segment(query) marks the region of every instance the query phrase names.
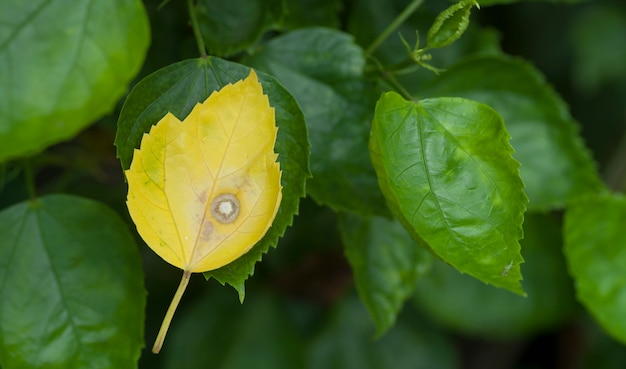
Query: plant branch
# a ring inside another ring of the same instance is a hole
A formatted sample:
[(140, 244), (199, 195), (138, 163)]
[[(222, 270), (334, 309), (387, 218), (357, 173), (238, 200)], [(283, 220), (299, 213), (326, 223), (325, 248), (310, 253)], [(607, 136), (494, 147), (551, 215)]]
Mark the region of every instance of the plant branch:
[(161, 349), (166, 335), (174, 314), (188, 284), (191, 275), (191, 271), (184, 271), (181, 281), (177, 290), (167, 311), (154, 344), (152, 350), (153, 353), (158, 354)]
[(413, 0), (394, 20), (370, 45), (366, 50), (366, 55), (370, 55), (392, 34), (401, 24), (405, 22), (407, 18), (419, 8), (424, 0)]
[(207, 54), (203, 39), (200, 31), (193, 2), (193, 0), (187, 0), (187, 5), (190, 19), (195, 38), (197, 43), (198, 49), (200, 54), (203, 59), (207, 57)]

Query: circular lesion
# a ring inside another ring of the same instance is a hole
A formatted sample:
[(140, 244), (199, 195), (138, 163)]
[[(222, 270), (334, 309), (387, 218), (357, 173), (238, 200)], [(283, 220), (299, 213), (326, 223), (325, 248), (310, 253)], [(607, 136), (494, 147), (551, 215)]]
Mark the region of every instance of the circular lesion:
[(237, 218), (239, 214), (240, 208), (240, 204), (238, 198), (234, 194), (228, 193), (224, 193), (217, 196), (212, 200), (210, 208), (211, 213), (212, 217), (222, 224), (226, 224), (234, 222)]

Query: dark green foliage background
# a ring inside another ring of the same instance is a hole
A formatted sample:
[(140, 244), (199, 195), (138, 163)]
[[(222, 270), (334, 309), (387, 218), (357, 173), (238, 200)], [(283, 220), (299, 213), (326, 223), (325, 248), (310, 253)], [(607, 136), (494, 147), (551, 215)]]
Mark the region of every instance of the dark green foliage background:
[[(144, 23), (109, 14), (134, 34), (114, 59), (127, 69), (115, 79), (97, 79), (95, 95), (87, 95), (89, 83), (62, 101), (80, 97), (89, 101), (64, 132), (35, 131), (39, 141), (32, 146), (1, 140), (16, 121), (9, 108), (41, 103), (27, 114), (28, 122), (74, 116), (65, 111), (46, 116), (46, 99), (56, 95), (52, 89), (14, 105), (19, 90), (58, 72), (58, 66), (27, 57), (37, 43), (24, 45), (26, 58), (36, 70), (19, 86), (11, 72), (21, 52), (0, 27), (0, 159), (30, 157), (0, 163), (0, 300), (0, 356), (2, 369), (45, 367), (84, 368), (93, 346), (72, 357), (73, 363), (50, 364), (8, 347), (6, 334), (23, 322), (1, 309), (15, 291), (14, 281), (48, 281), (45, 268), (9, 263), (15, 246), (13, 225), (42, 212), (49, 215), (40, 226), (29, 223), (34, 233), (60, 220), (73, 223), (47, 242), (24, 241), (26, 255), (38, 263), (53, 262), (64, 246), (53, 241), (72, 241), (72, 251), (95, 245), (98, 258), (120, 272), (97, 283), (70, 276), (77, 264), (57, 264), (68, 270), (67, 288), (113, 288), (119, 280), (128, 280), (124, 288), (91, 300), (104, 308), (98, 328), (106, 332), (111, 318), (111, 341), (89, 332), (84, 337), (108, 342), (91, 361), (93, 368), (338, 368), (436, 368), (543, 368), (609, 369), (626, 367), (623, 278), (625, 241), (626, 203), (618, 193), (626, 190), (626, 50), (626, 4), (620, 0), (482, 0), (480, 9), (472, 9), (468, 31), (452, 45), (432, 51), (431, 65), (448, 71), (438, 76), (422, 68), (397, 75), (397, 80), (415, 99), (461, 97), (489, 105), (504, 119), (530, 202), (525, 216), (521, 271), (527, 299), (462, 274), (417, 246), (386, 206), (367, 148), (376, 99), (393, 88), (381, 75), (378, 63), (392, 67), (406, 59), (406, 49), (395, 32), (370, 56), (363, 52), (408, 4), (409, 0), (275, 0), (271, 1), (201, 0), (196, 2), (200, 25), (211, 59), (240, 79), (251, 66), (259, 71), (265, 87), (288, 101), (283, 113), (305, 118), (311, 147), (310, 168), (313, 176), (306, 184), (306, 196), (297, 207), (308, 171), (306, 130), (280, 131), (285, 154), (300, 149), (288, 162), (295, 166), (297, 186), (282, 226), (251, 259), (264, 258), (255, 265), (248, 260), (212, 274), (220, 282), (233, 284), (243, 297), (243, 282), (254, 266), (254, 276), (245, 281), (246, 303), (240, 304), (236, 290), (194, 275), (159, 356), (140, 346), (150, 346), (181, 275), (141, 242), (125, 209), (126, 188), (122, 168), (128, 166), (138, 133), (125, 146), (118, 143), (129, 136), (116, 125), (120, 114), (132, 124), (146, 111), (143, 124), (162, 113), (169, 102), (178, 107), (181, 115), (210, 90), (201, 84), (186, 84), (189, 100), (177, 98), (150, 110), (150, 91), (144, 91), (146, 110), (128, 104), (122, 115), (122, 92), (137, 68), (148, 41)], [(174, 73), (198, 69), (199, 56), (184, 1), (145, 0), (151, 41), (141, 70), (127, 90), (155, 71)], [(428, 0), (397, 29), (412, 46), (417, 28), (424, 44), (432, 20), (452, 2)], [(71, 238), (72, 231), (115, 229), (119, 237)], [(108, 73), (108, 59), (77, 59), (92, 71)], [(59, 316), (51, 307), (34, 304), (22, 316)], [(29, 203), (27, 168), (33, 173), (38, 200)], [(54, 251), (46, 259), (28, 250), (45, 244)], [(294, 211), (299, 212), (275, 249), (270, 248), (291, 220)], [(65, 349), (55, 346), (51, 352), (63, 355)], [(34, 32), (43, 39), (45, 28)], [(47, 4), (33, 1), (33, 8)]]

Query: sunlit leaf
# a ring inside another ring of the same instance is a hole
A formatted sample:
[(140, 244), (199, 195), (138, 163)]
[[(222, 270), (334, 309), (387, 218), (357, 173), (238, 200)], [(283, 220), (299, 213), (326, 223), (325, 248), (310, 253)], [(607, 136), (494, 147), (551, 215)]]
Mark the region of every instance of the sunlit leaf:
[[(118, 128), (115, 141), (118, 156), (124, 169), (129, 169), (135, 148), (139, 147), (144, 134), (150, 131), (151, 127), (168, 112), (181, 119), (190, 114), (197, 103), (205, 100), (212, 92), (220, 89), (230, 83), (234, 83), (249, 75), (250, 67), (213, 57), (207, 57), (182, 61), (158, 70), (141, 81), (133, 88), (124, 105), (118, 123)], [(221, 283), (233, 286), (239, 294), (239, 298), (243, 301), (245, 294), (244, 284), (247, 278), (254, 273), (255, 265), (270, 248), (275, 246), (297, 213), (300, 199), (305, 193), (305, 182), (309, 174), (309, 146), (306, 127), (302, 113), (293, 97), (272, 76), (258, 72), (258, 78), (275, 112), (276, 124), (279, 128), (275, 146), (281, 171), (282, 197), (281, 205), (272, 226), (262, 240), (246, 254), (221, 268), (204, 273), (206, 278), (214, 278)]]
[(131, 79), (137, 73), (143, 62), (150, 38), (148, 20), (141, 1), (135, 0), (106, 0), (86, 1), (57, 0), (53, 1), (0, 1), (0, 162), (16, 157), (33, 154), (51, 145), (72, 137), (79, 131), (113, 109), (116, 102), (125, 92)]
[(277, 130), (273, 111), (255, 75), (252, 71), (246, 80), (226, 87), (210, 96), (204, 103), (198, 104), (182, 122), (169, 113), (144, 136), (140, 149), (136, 151), (130, 169), (126, 171), (129, 187), (127, 204), (138, 231), (146, 243), (167, 262), (188, 272), (203, 272), (215, 269), (229, 263), (249, 250), (265, 233), (272, 223), (281, 201), (280, 169), (274, 151)]
[(519, 164), (511, 156), (513, 150), (509, 144), (509, 136), (499, 115), (486, 105), (465, 99), (451, 98), (426, 99), (419, 102), (407, 101), (395, 92), (384, 93), (377, 105), (370, 140), (370, 150), (381, 188), (391, 209), (420, 245), (428, 247), (437, 255), (460, 271), (471, 275), (485, 282), (523, 295), (519, 265), (523, 261), (518, 240), (522, 237), (522, 223), (527, 201), (519, 174)]
[(573, 197), (585, 192), (592, 192), (602, 187), (596, 171), (593, 161), (578, 132), (578, 125), (571, 116), (565, 104), (535, 68), (521, 60), (503, 56), (486, 56), (468, 59), (451, 67), (420, 92), (420, 96), (434, 97), (449, 96), (469, 98), (489, 105), (501, 115), (511, 136), (511, 144), (515, 150), (513, 157), (521, 163), (520, 172), (525, 185), (525, 191), (530, 199), (529, 210), (544, 210), (563, 206)]
[(153, 350), (159, 352), (174, 311), (187, 285), (191, 273), (210, 271), (226, 265), (249, 251), (265, 234), (276, 216), (282, 197), (280, 178), (281, 174), (274, 147), (277, 131), (274, 112), (255, 74), (252, 70), (247, 78), (210, 95), (203, 103), (198, 103), (182, 122), (169, 112), (144, 137), (126, 174), (129, 185), (127, 206), (139, 233), (147, 244), (163, 259), (184, 271), (181, 283), (166, 316)]

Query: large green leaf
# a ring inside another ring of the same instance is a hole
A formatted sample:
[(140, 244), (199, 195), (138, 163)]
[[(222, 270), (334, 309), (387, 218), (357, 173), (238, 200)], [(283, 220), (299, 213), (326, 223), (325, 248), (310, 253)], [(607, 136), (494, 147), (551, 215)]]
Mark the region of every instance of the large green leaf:
[(601, 194), (587, 196), (575, 202), (568, 207), (565, 218), (564, 232), (566, 260), (575, 282), (577, 297), (606, 331), (621, 342), (626, 344), (626, 321), (623, 316), (626, 309), (626, 238), (623, 227), (626, 222), (626, 198), (618, 195)]
[(275, 28), (280, 24), (286, 10), (283, 0), (199, 0), (195, 6), (200, 30), (209, 54), (221, 56), (234, 54), (252, 45), (268, 30)]
[(77, 132), (111, 110), (125, 91), (130, 80), (137, 72), (142, 64), (149, 41), (148, 21), (142, 3), (138, 0), (100, 0), (76, 2), (69, 0), (48, 1), (39, 0), (35, 1), (0, 1), (0, 95), (0, 162), (20, 156), (32, 154), (60, 141), (73, 137)]
[(581, 193), (598, 190), (602, 186), (597, 174), (592, 160), (578, 133), (578, 126), (569, 113), (566, 106), (546, 82), (538, 71), (526, 63), (516, 59), (502, 56), (489, 56), (469, 59), (450, 68), (422, 91), (423, 96), (454, 96), (468, 98), (488, 104), (501, 115), (512, 138), (511, 143), (515, 150), (514, 157), (522, 164), (520, 170), (530, 202), (529, 210), (542, 210), (564, 206), (569, 199)]
[(352, 269), (359, 294), (361, 299), (366, 305), (376, 324), (379, 336), (388, 330), (394, 323), (399, 312), (407, 298), (413, 294), (417, 279), (429, 271), (433, 259), (430, 252), (416, 244), (399, 222), (380, 217), (364, 218), (356, 215), (342, 214), (340, 218), (340, 227), (346, 255)]
[(305, 368), (304, 342), (297, 335), (287, 316), (285, 306), (267, 295), (255, 294), (242, 305), (220, 291), (205, 296), (189, 307), (185, 314), (180, 314), (181, 321), (174, 326), (170, 334), (170, 342), (163, 350), (165, 369), (204, 369), (208, 367), (224, 369), (284, 369)]
[(404, 317), (383, 337), (377, 340), (372, 340), (373, 328), (365, 310), (355, 298), (347, 298), (338, 305), (332, 318), (311, 344), (308, 369), (450, 369), (458, 367), (453, 346), (441, 333), (410, 317)]
[(367, 141), (376, 95), (374, 86), (363, 80), (362, 73), (365, 62), (362, 50), (353, 41), (350, 35), (330, 29), (314, 28), (294, 31), (273, 40), (243, 62), (272, 74), (295, 96), (304, 113), (311, 138), (311, 166), (313, 177), (307, 184), (307, 192), (318, 202), (334, 209), (355, 212), (362, 214), (388, 214), (387, 210), (377, 185), (376, 177), (367, 153)]
[(440, 261), (436, 262), (431, 272), (418, 280), (415, 290), (415, 301), (419, 308), (431, 317), (447, 327), (466, 334), (475, 335), (491, 339), (518, 339), (524, 336), (532, 335), (557, 326), (570, 318), (575, 306), (573, 286), (566, 269), (561, 248), (562, 244), (560, 224), (552, 216), (535, 214), (527, 215), (524, 222), (524, 238), (521, 242), (525, 263), (521, 265), (521, 271), (525, 277), (522, 284), (529, 297), (516, 296), (502, 289), (496, 289), (468, 276), (462, 274)]
[(370, 140), (370, 150), (381, 188), (393, 212), (421, 245), (429, 248), (437, 255), (460, 271), (471, 275), (485, 282), (523, 294), (520, 284), (521, 276), (519, 266), (523, 261), (518, 240), (522, 237), (522, 223), (527, 201), (519, 174), (519, 164), (511, 157), (512, 149), (508, 142), (509, 136), (499, 115), (485, 104), (458, 98), (440, 98), (423, 100), (419, 102), (407, 101), (395, 92), (389, 92), (382, 95), (377, 105)]
[[(169, 111), (181, 120), (188, 115), (195, 104), (205, 100), (213, 91), (221, 89), (225, 85), (245, 78), (249, 74), (250, 68), (235, 63), (212, 57), (193, 59), (173, 64), (150, 75), (136, 85), (127, 98), (118, 121), (118, 129), (115, 142), (118, 156), (125, 170), (130, 166), (134, 149), (139, 147), (143, 135)], [(232, 263), (214, 271), (206, 273), (206, 277), (214, 277), (223, 284), (227, 283), (236, 288), (242, 300), (244, 295), (244, 282), (254, 271), (254, 265), (270, 247), (275, 246), (277, 242), (291, 222), (298, 209), (299, 200), (305, 193), (305, 181), (309, 174), (309, 147), (306, 128), (302, 114), (297, 104), (285, 89), (272, 77), (258, 72), (259, 80), (275, 111), (278, 135), (275, 147), (282, 172), (283, 197), (280, 208), (272, 226), (264, 238), (249, 252)]]
[(137, 248), (127, 227), (112, 210), (101, 204), (86, 199), (63, 195), (52, 195), (25, 203), (20, 203), (0, 212), (0, 308), (0, 365), (6, 369), (62, 368), (66, 369), (103, 368), (135, 368), (143, 342), (143, 325), (145, 302), (141, 264)]

